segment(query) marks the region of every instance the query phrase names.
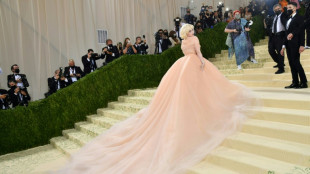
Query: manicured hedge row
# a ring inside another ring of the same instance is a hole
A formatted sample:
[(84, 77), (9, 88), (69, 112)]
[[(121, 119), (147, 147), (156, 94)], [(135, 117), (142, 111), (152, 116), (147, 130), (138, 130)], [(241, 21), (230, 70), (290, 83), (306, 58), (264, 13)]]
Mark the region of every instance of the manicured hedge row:
[[(166, 51), (160, 55), (143, 55), (123, 56), (106, 66), (88, 75), (72, 85), (55, 93), (48, 98), (43, 100), (31, 102), (27, 108), (23, 107), (18, 107), (14, 110), (0, 111), (0, 155), (18, 151), (49, 143), (50, 138), (62, 135), (62, 130), (74, 127), (74, 123), (86, 120), (86, 115), (95, 114), (96, 109), (106, 107), (109, 101), (116, 101), (118, 96), (126, 94), (129, 89), (145, 88), (157, 86), (163, 76), (173, 63), (183, 55), (179, 45)], [(212, 57), (223, 49), (228, 49), (225, 45), (226, 35), (223, 31), (226, 25), (225, 23), (220, 23), (213, 28), (205, 31), (198, 36), (200, 40), (202, 53), (207, 58)], [(256, 42), (264, 37), (261, 17), (256, 17), (251, 36), (253, 41)]]

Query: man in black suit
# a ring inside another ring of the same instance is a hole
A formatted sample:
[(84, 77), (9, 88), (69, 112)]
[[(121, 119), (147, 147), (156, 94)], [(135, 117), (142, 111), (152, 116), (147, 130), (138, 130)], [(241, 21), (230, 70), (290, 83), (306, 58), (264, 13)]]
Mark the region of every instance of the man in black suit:
[(159, 31), (158, 29), (159, 38), (157, 39), (160, 39), (156, 41), (157, 43), (156, 42), (156, 47), (155, 54), (160, 54), (169, 48), (170, 44), (171, 46), (172, 44), (168, 37), (168, 33), (164, 33), (164, 32), (161, 28)]
[(9, 98), (8, 91), (3, 89), (0, 89), (0, 110), (4, 110), (9, 109)]
[(279, 70), (275, 72), (275, 74), (279, 74), (284, 73), (284, 56), (281, 55), (280, 52), (285, 41), (285, 29), (284, 24), (286, 23), (287, 19), (287, 15), (284, 13), (282, 13), (282, 8), (280, 4), (277, 4), (273, 7), (275, 14), (271, 20), (269, 20), (268, 29), (269, 38), (268, 49), (269, 53), (273, 60), (278, 64), (273, 67), (278, 69)]
[(119, 57), (119, 52), (117, 46), (113, 45), (113, 43), (111, 39), (107, 39), (106, 42), (107, 47), (106, 45), (106, 47), (102, 48), (102, 53), (101, 58), (104, 59), (105, 57), (105, 63), (103, 64), (107, 64), (111, 62)]
[(137, 51), (137, 55), (138, 54), (144, 55), (147, 54), (148, 45), (147, 46), (146, 40), (142, 41), (140, 36), (136, 37), (136, 42), (134, 46)]
[(102, 57), (99, 57), (97, 53), (93, 53), (95, 52), (91, 49), (88, 49), (88, 53), (86, 55), (82, 56), (82, 62), (84, 66), (84, 71), (85, 75), (86, 75), (96, 70), (97, 68), (96, 60), (100, 59)]
[(14, 73), (7, 76), (7, 84), (10, 89), (9, 81), (14, 80), (17, 82), (17, 86), (21, 88), (25, 88), (29, 87), (29, 83), (28, 82), (25, 74), (20, 74), (20, 70), (18, 65), (16, 64), (15, 64), (11, 66), (11, 71)]
[(50, 95), (56, 92), (56, 91), (66, 87), (70, 84), (70, 82), (63, 74), (59, 74), (60, 72), (60, 70), (56, 70), (54, 76), (50, 78), (48, 78), (48, 82), (49, 90), (48, 95)]
[(11, 80), (9, 81), (10, 89), (8, 92), (12, 105), (13, 108), (17, 106), (28, 106), (28, 104), (31, 98), (30, 97), (28, 93), (26, 88), (23, 88), (23, 89), (17, 86), (17, 84), (15, 80)]
[(304, 21), (303, 17), (298, 15), (296, 11), (297, 5), (295, 2), (289, 2), (287, 7), (287, 11), (289, 18), (285, 25), (286, 29), (286, 35), (285, 42), (281, 51), (281, 55), (283, 56), (284, 54), (284, 50), (287, 49), (287, 54), (289, 62), (291, 69), (292, 78), (293, 80), (291, 85), (284, 87), (287, 88), (306, 88), (308, 87), (307, 83), (307, 79), (303, 68), (300, 62), (300, 53), (304, 52), (305, 40), (305, 30)]
[(80, 79), (80, 78), (84, 76), (84, 74), (80, 67), (79, 66), (75, 66), (75, 63), (73, 59), (70, 59), (69, 62), (69, 66), (67, 67), (65, 67), (64, 76), (72, 83), (73, 83)]
[(305, 24), (307, 35), (307, 46), (304, 48), (309, 49), (310, 49), (310, 0), (306, 0), (305, 3), (306, 10), (304, 20), (305, 18)]

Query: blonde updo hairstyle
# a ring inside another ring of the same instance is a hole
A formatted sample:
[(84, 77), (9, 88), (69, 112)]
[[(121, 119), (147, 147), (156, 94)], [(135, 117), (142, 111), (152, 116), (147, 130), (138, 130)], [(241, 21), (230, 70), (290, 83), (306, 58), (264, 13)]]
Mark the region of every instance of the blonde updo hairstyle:
[(186, 39), (187, 37), (187, 33), (188, 35), (189, 31), (194, 29), (194, 26), (190, 24), (184, 24), (181, 28), (180, 32), (180, 36), (182, 39)]

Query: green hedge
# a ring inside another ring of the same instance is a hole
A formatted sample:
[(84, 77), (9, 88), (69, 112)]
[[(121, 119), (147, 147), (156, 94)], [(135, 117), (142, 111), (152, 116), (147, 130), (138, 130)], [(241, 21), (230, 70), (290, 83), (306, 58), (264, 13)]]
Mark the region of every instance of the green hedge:
[[(28, 107), (18, 107), (13, 110), (0, 111), (0, 155), (47, 144), (52, 137), (60, 136), (63, 129), (69, 129), (74, 127), (74, 123), (86, 120), (86, 115), (95, 114), (98, 108), (102, 108), (107, 106), (108, 102), (116, 101), (118, 96), (126, 94), (129, 89), (145, 88), (157, 86), (163, 76), (173, 63), (179, 58), (183, 56), (180, 46), (169, 49), (160, 55), (143, 55), (123, 56), (106, 66), (90, 74), (68, 87), (57, 92), (46, 99), (38, 101), (31, 102)], [(220, 23), (213, 28), (205, 31), (198, 36), (200, 40), (202, 48), (201, 48), (203, 55), (207, 58), (212, 57), (223, 49), (227, 49), (225, 43), (227, 35), (224, 33), (225, 23)], [(263, 38), (262, 17), (255, 17), (255, 23), (252, 30), (251, 37), (254, 43)]]

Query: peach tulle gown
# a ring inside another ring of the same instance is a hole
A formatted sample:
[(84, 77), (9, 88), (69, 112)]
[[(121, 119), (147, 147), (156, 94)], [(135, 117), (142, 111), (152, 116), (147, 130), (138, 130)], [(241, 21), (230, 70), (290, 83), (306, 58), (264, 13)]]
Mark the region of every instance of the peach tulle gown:
[(236, 84), (231, 82), (224, 77), (213, 64), (206, 60), (206, 64), (203, 70), (201, 68), (201, 62), (196, 54), (195, 47), (200, 47), (199, 41), (197, 37), (193, 36), (188, 38), (182, 42), (182, 49), (185, 56), (176, 61), (162, 79), (152, 100), (147, 108), (141, 110), (136, 114), (124, 121), (114, 126), (84, 146), (79, 152), (72, 156), (69, 162), (60, 170), (55, 173), (82, 174), (174, 174), (186, 173), (187, 170), (201, 160), (216, 147), (220, 145), (223, 140), (240, 128), (241, 123), (247, 118), (246, 108), (253, 104), (253, 96), (251, 92), (240, 84)]

